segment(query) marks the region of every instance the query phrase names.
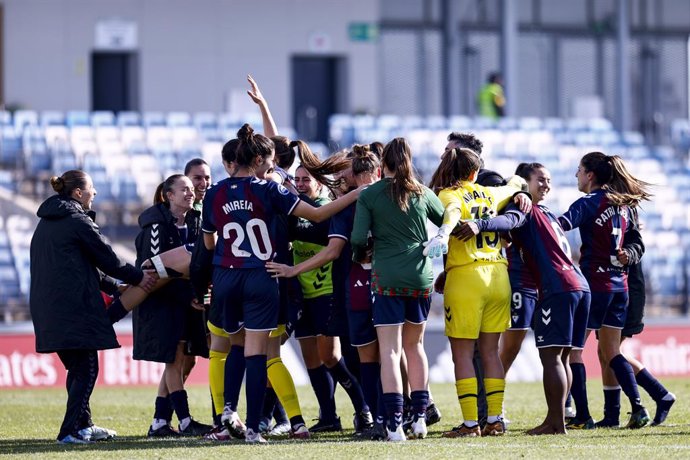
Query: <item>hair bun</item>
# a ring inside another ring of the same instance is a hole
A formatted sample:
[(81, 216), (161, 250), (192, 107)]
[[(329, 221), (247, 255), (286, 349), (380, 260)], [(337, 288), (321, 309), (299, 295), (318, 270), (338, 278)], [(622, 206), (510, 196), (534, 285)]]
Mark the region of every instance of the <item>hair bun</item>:
[(237, 137), (242, 140), (245, 141), (249, 139), (253, 136), (254, 130), (249, 124), (245, 123), (238, 131), (237, 133)]
[(65, 183), (63, 178), (59, 176), (52, 176), (50, 179), (50, 183), (52, 187), (55, 192), (61, 192), (64, 187)]
[(369, 145), (364, 145), (357, 144), (353, 145), (352, 150), (353, 157), (360, 158), (366, 158), (369, 153), (371, 153), (371, 149)]

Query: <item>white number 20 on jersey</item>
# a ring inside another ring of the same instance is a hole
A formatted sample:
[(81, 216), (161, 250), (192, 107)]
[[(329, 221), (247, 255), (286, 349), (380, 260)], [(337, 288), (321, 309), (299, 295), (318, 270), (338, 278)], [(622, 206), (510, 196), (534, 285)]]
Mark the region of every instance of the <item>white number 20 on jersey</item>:
[[(262, 260), (269, 260), (273, 251), (270, 238), (267, 227), (264, 221), (257, 218), (248, 221), (246, 225), (246, 231), (239, 223), (233, 222), (228, 223), (223, 226), (223, 238), (226, 240), (231, 240), (233, 232), (236, 235), (231, 245), (232, 254), (237, 257), (249, 257), (253, 255)], [(248, 238), (252, 252), (251, 253), (240, 248), (246, 236)], [(258, 238), (262, 238), (260, 243)]]

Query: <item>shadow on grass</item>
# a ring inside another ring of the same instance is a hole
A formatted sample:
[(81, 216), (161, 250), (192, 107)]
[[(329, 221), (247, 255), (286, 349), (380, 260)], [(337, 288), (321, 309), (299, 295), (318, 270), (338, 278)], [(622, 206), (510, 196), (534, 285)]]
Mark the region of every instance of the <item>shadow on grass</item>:
[[(146, 436), (119, 436), (115, 439), (84, 444), (59, 444), (55, 439), (0, 439), (0, 452), (11, 454), (34, 454), (71, 451), (79, 452), (94, 451), (115, 451), (179, 449), (233, 446), (248, 446), (243, 440), (235, 440), (227, 442), (210, 441), (199, 438), (190, 437), (153, 439)], [(357, 442), (363, 440), (347, 434), (337, 434), (321, 434), (306, 440), (295, 440), (287, 438), (274, 438), (269, 440), (269, 445), (293, 445), (297, 443), (304, 444), (338, 444), (348, 442)]]

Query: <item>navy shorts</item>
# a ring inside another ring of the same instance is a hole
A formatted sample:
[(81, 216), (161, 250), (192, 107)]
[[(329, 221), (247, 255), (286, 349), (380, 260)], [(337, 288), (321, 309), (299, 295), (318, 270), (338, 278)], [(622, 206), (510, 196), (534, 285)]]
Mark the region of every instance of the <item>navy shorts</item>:
[(431, 304), (431, 297), (419, 297), (387, 296), (378, 294), (374, 294), (373, 313), (374, 326), (400, 325), (406, 322), (417, 324), (421, 324), (427, 320)]
[(584, 346), (591, 297), (589, 292), (578, 291), (554, 294), (540, 301), (537, 305), (534, 313), (533, 324), (535, 339), (537, 348), (554, 347), (570, 347), (581, 350)]
[(592, 292), (590, 313), (587, 328), (591, 330), (598, 330), (603, 326), (618, 329), (623, 329), (625, 325), (628, 305), (628, 291), (622, 291), (620, 292)]
[(319, 336), (330, 336), (329, 323), (334, 307), (334, 300), (332, 295), (330, 294), (308, 299), (304, 298), (302, 302), (302, 308), (301, 315), (295, 326), (295, 338), (300, 339)]
[(532, 320), (537, 300), (537, 293), (534, 291), (514, 291), (511, 296), (511, 326), (508, 330), (526, 330), (532, 327)]
[(231, 334), (238, 332), (242, 327), (255, 331), (267, 331), (275, 329), (278, 325), (279, 307), (280, 302), (278, 284), (276, 280), (272, 278), (264, 268), (248, 269), (228, 269), (220, 267), (215, 267), (213, 275), (213, 296), (218, 305), (222, 310), (222, 325), (224, 330)]

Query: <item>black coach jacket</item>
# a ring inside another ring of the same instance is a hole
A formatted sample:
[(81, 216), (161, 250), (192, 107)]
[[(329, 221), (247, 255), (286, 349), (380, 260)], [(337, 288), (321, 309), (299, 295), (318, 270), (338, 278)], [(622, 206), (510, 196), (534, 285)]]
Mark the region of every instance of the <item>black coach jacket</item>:
[(119, 347), (113, 328), (106, 314), (106, 307), (100, 292), (100, 284), (106, 274), (130, 284), (137, 285), (143, 277), (142, 271), (118, 258), (104, 238), (94, 221), (95, 213), (85, 212), (79, 202), (69, 197), (54, 195), (40, 205), (37, 214), (40, 219), (31, 241), (30, 252), (30, 309), (35, 332), (37, 352), (46, 353), (62, 350), (99, 350)]
[[(161, 288), (153, 292), (133, 311), (134, 359), (170, 363), (174, 361), (177, 343), (195, 338), (199, 342), (203, 334), (204, 348), (201, 353), (189, 353), (203, 355), (207, 353), (203, 314), (191, 307), (193, 292), (189, 280), (173, 279)], [(173, 217), (167, 205), (157, 204), (145, 210), (139, 217), (139, 223), (141, 230), (136, 239), (137, 259), (136, 264), (139, 268), (144, 261), (154, 256), (183, 245)], [(196, 241), (200, 230), (201, 222), (200, 211), (190, 210), (185, 217), (189, 236), (188, 241)]]

